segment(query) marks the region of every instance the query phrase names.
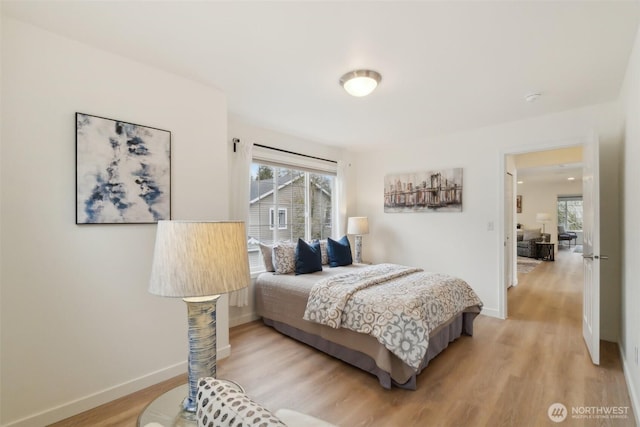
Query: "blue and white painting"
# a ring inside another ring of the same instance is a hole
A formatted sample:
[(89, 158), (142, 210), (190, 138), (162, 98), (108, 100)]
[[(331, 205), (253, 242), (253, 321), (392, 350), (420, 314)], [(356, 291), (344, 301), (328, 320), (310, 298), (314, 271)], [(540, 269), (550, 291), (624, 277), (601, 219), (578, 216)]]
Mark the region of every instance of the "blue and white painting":
[(113, 223), (154, 223), (160, 220), (170, 220), (170, 157), (171, 133), (168, 131), (80, 113), (76, 113), (77, 198), (76, 224)]

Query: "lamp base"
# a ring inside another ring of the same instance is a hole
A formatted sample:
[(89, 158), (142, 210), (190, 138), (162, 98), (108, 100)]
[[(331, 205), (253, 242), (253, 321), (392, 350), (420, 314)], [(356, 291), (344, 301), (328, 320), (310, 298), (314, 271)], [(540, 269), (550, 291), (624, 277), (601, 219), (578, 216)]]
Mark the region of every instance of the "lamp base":
[(217, 357), (216, 346), (216, 305), (219, 295), (204, 297), (184, 298), (188, 311), (188, 340), (189, 344), (188, 367), (188, 378), (189, 392), (183, 403), (183, 410), (195, 413), (198, 381), (202, 377), (216, 377), (216, 361)]
[(362, 263), (362, 235), (355, 235), (355, 257), (354, 262), (357, 263)]

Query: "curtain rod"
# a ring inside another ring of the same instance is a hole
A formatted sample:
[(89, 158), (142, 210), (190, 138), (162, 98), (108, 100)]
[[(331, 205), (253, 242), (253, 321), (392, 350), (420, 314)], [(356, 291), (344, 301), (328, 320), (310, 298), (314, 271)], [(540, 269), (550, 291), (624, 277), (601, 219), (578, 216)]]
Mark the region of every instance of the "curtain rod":
[[(260, 144), (254, 143), (254, 146), (260, 147), (266, 149), (272, 150), (304, 157), (338, 164), (337, 161), (323, 158), (304, 154), (278, 148), (271, 147)], [(234, 137), (232, 141), (233, 143), (233, 151), (236, 152), (236, 144), (240, 142), (240, 139)]]

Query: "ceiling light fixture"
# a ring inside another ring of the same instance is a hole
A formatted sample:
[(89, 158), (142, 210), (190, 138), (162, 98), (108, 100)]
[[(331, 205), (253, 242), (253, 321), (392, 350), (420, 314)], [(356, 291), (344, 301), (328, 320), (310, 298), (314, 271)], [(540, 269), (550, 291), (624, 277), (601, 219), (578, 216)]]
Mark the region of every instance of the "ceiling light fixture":
[(570, 182), (571, 181), (575, 180), (575, 177), (569, 177), (567, 178)]
[(339, 81), (340, 83), (349, 94), (356, 97), (361, 97), (369, 95), (377, 86), (380, 82), (382, 78), (378, 72), (371, 70), (355, 70), (347, 73), (342, 76)]
[(525, 183), (521, 180), (516, 182), (518, 183), (516, 184), (521, 184)]

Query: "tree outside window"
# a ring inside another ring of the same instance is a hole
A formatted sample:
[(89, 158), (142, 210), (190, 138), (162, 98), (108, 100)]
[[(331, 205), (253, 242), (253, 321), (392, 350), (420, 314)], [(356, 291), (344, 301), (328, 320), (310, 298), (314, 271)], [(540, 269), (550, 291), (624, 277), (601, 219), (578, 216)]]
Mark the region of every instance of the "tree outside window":
[(565, 230), (570, 231), (581, 231), (583, 227), (583, 203), (582, 196), (562, 196), (557, 199), (558, 217), (558, 226), (564, 226)]
[(249, 254), (251, 270), (258, 271), (264, 268), (259, 250), (258, 241), (269, 245), (279, 241), (297, 242), (299, 237), (305, 240), (324, 239), (332, 235), (332, 199), (335, 177), (331, 175), (326, 175), (290, 168), (254, 163), (251, 168), (251, 188), (249, 205), (249, 219), (247, 226), (249, 237)]

